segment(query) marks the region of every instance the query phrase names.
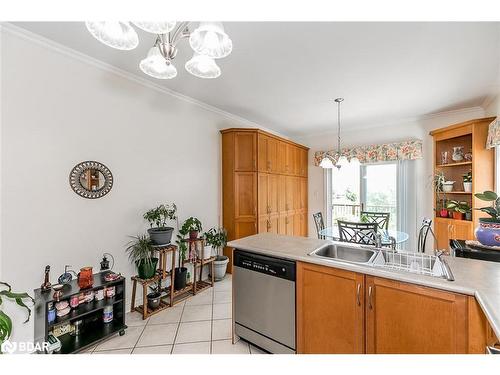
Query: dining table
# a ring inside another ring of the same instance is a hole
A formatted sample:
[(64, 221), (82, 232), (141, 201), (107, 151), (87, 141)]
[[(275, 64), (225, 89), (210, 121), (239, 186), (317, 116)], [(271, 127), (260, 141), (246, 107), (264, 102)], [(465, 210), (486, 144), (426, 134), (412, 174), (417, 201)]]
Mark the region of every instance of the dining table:
[[(393, 240), (396, 245), (406, 242), (409, 238), (409, 234), (405, 232), (389, 229), (378, 229), (377, 232), (381, 234), (382, 245), (389, 246), (393, 244)], [(326, 238), (338, 241), (340, 240), (339, 230), (337, 224), (331, 227), (327, 227), (319, 231), (319, 235), (323, 236)]]

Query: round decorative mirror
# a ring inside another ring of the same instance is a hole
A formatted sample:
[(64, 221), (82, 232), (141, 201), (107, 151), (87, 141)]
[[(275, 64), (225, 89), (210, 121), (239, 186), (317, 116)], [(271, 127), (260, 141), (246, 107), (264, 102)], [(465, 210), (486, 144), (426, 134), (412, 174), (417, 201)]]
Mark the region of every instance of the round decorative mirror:
[(81, 163), (80, 163), (73, 168), (70, 174), (69, 179), (70, 185), (74, 192), (83, 197), (89, 199), (94, 199), (102, 197), (110, 191), (113, 185), (113, 176), (111, 172), (104, 164), (94, 161), (86, 161)]

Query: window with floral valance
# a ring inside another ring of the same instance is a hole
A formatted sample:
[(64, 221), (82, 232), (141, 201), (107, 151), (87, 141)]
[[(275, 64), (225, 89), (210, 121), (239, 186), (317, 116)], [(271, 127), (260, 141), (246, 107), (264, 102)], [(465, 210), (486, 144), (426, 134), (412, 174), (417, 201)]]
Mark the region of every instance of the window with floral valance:
[[(403, 160), (413, 160), (422, 158), (422, 140), (409, 140), (400, 142), (347, 148), (342, 149), (342, 155), (346, 157), (349, 161), (354, 158), (358, 159), (360, 163), (370, 163)], [(314, 155), (314, 165), (318, 167), (325, 156), (331, 159), (334, 165), (336, 164), (338, 157), (336, 150), (332, 150), (328, 151), (317, 151)], [(500, 137), (500, 127), (499, 129), (499, 139)]]
[(500, 122), (497, 117), (491, 124), (490, 122), (489, 128), (486, 147), (489, 149), (496, 147), (500, 145)]

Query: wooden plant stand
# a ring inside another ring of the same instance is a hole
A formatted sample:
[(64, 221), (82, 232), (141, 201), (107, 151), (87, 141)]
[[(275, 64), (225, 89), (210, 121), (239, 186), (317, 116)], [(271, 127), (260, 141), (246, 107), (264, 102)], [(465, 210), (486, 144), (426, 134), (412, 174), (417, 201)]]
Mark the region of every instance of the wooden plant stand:
[[(144, 320), (153, 315), (174, 305), (174, 299), (175, 295), (174, 290), (174, 280), (175, 258), (176, 246), (171, 244), (164, 246), (154, 246), (155, 251), (159, 253), (158, 260), (159, 267), (155, 276), (149, 279), (142, 279), (137, 276), (133, 276), (131, 279), (133, 283), (132, 290), (131, 312), (136, 311), (140, 312), (142, 315)], [(148, 286), (154, 283), (160, 283), (170, 277), (170, 286), (167, 288), (162, 288), (162, 292), (166, 292), (166, 295), (160, 296), (160, 304), (158, 308), (154, 309), (149, 309), (147, 302)], [(137, 283), (142, 284), (143, 304), (138, 306), (135, 306), (136, 293), (137, 289)], [(170, 271), (167, 268), (167, 255), (172, 252), (172, 261)], [(168, 302), (164, 300), (168, 298)]]
[[(188, 251), (190, 252), (194, 251), (196, 253), (197, 246), (201, 246), (201, 259), (199, 258), (194, 261), (185, 260), (183, 263), (184, 264), (189, 262), (193, 264), (193, 296), (200, 292), (210, 287), (214, 287), (214, 263), (215, 257), (211, 257), (207, 259), (204, 259), (205, 246), (205, 242), (203, 238), (189, 239), (189, 238), (182, 241), (188, 242)], [(210, 272), (211, 278), (208, 280), (202, 280), (202, 276), (203, 270), (204, 265), (210, 265), (211, 269)], [(199, 278), (197, 281), (197, 271), (199, 268)]]

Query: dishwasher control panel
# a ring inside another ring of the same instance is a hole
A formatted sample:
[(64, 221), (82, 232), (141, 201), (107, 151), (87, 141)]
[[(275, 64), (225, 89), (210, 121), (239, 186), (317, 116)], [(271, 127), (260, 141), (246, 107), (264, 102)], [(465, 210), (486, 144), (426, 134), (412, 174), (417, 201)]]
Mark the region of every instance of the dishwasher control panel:
[(238, 267), (251, 270), (272, 276), (294, 281), (295, 281), (295, 262), (283, 259), (260, 255), (239, 250), (235, 250), (234, 255), (233, 264)]

